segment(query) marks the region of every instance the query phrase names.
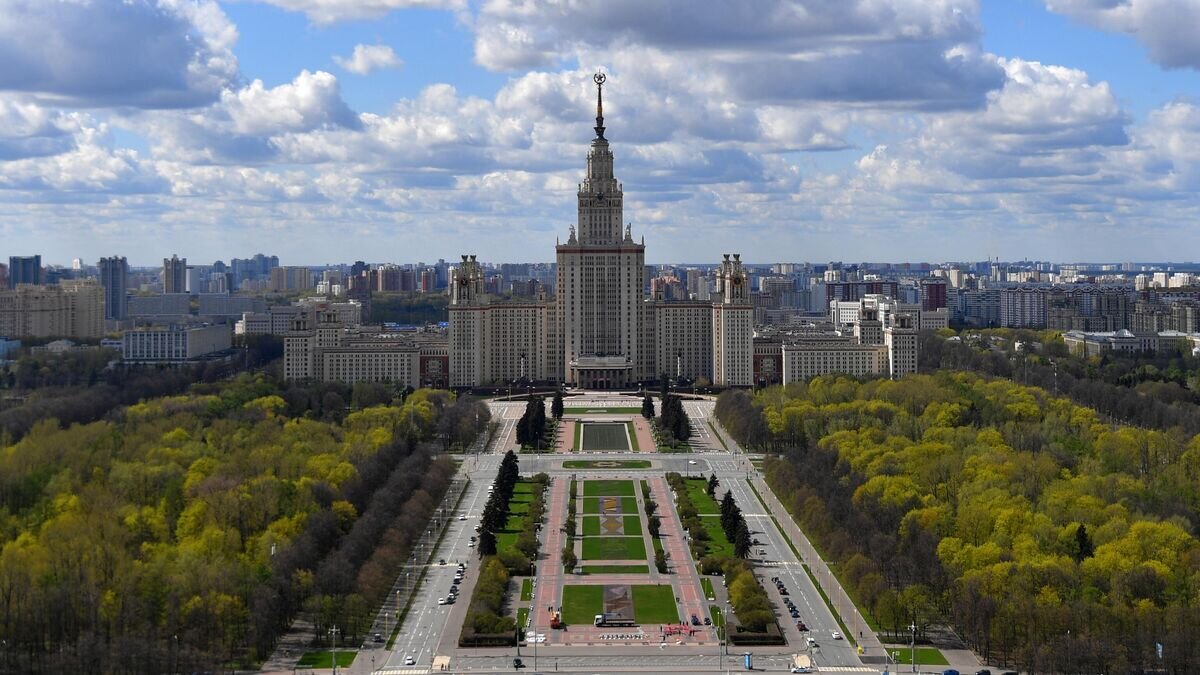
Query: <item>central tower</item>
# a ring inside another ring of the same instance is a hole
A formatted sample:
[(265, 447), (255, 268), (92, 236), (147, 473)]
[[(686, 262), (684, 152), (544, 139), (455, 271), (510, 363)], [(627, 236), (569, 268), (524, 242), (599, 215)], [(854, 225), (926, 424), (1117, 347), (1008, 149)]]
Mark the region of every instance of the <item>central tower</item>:
[(604, 133), (602, 90), (606, 77), (598, 72), (593, 79), (597, 86), (597, 104), (595, 132), (587, 157), (587, 173), (577, 192), (577, 223), (570, 230), (567, 242), (556, 247), (557, 270), (556, 301), (563, 350), (564, 380), (573, 385), (600, 389), (624, 387), (632, 383), (639, 368), (639, 344), (644, 293), (644, 245), (633, 241), (630, 226), (623, 226), (623, 194), (621, 185), (614, 177), (613, 156)]

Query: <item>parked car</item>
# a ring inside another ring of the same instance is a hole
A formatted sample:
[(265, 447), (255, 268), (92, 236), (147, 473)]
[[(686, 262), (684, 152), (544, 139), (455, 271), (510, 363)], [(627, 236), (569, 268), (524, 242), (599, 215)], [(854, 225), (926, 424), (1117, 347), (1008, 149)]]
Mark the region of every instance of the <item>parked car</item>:
[[(839, 631), (833, 631), (831, 637), (835, 640), (842, 640), (843, 638)], [(959, 675), (956, 673), (954, 673), (954, 675)], [(949, 674), (945, 674), (943, 675), (947, 675)]]
[(404, 665), (408, 665), (410, 666), (416, 664), (415, 658), (411, 654), (406, 656), (404, 661)]
[(373, 637), (374, 642), (378, 643), (382, 643), (386, 641), (381, 633), (375, 633)]

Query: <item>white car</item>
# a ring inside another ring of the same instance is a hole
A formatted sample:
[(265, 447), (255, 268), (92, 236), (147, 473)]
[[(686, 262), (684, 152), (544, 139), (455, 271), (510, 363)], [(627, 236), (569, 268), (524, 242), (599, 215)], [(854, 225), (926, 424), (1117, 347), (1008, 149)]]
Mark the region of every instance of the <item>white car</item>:
[(409, 666), (415, 665), (416, 662), (414, 657), (411, 655), (406, 655), (404, 662), (404, 665)]
[(688, 460), (688, 464), (691, 465), (696, 465), (697, 463), (697, 461), (693, 460)]
[(467, 516), (465, 515), (459, 515), (457, 519), (460, 521), (464, 521), (467, 520)]
[(843, 638), (841, 634), (837, 631), (833, 631), (831, 635), (832, 639), (837, 640), (842, 640)]
[(437, 601), (438, 606), (439, 605), (445, 605), (447, 600), (443, 597), (439, 597)]

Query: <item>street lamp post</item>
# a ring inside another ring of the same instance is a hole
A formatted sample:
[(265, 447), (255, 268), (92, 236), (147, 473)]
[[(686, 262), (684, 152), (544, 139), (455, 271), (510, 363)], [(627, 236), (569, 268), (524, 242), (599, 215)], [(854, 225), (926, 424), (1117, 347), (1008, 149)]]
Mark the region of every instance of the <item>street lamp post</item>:
[(912, 672), (915, 673), (917, 672), (915, 657), (915, 637), (916, 629), (915, 622), (911, 622), (909, 627), (912, 635), (910, 646), (911, 650), (910, 658), (912, 666)]
[(331, 628), (329, 632), (332, 637), (331, 650), (331, 654), (333, 665), (333, 671), (334, 675), (337, 675), (338, 669), (337, 654), (336, 641), (339, 630), (336, 626)]

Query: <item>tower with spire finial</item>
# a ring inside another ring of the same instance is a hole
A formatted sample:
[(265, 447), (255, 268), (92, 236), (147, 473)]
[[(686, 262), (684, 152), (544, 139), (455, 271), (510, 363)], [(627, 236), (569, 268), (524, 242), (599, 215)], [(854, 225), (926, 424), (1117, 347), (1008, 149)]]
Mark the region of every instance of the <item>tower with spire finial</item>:
[(614, 175), (614, 157), (605, 134), (603, 107), (603, 87), (608, 77), (599, 71), (592, 77), (597, 89), (595, 132), (588, 151), (586, 173), (577, 193), (577, 222), (572, 237), (556, 249), (557, 269), (556, 304), (564, 367), (564, 378), (568, 383), (591, 388), (623, 388), (642, 377), (640, 348), (644, 298), (644, 245), (634, 242), (631, 229), (623, 223), (623, 188)]

